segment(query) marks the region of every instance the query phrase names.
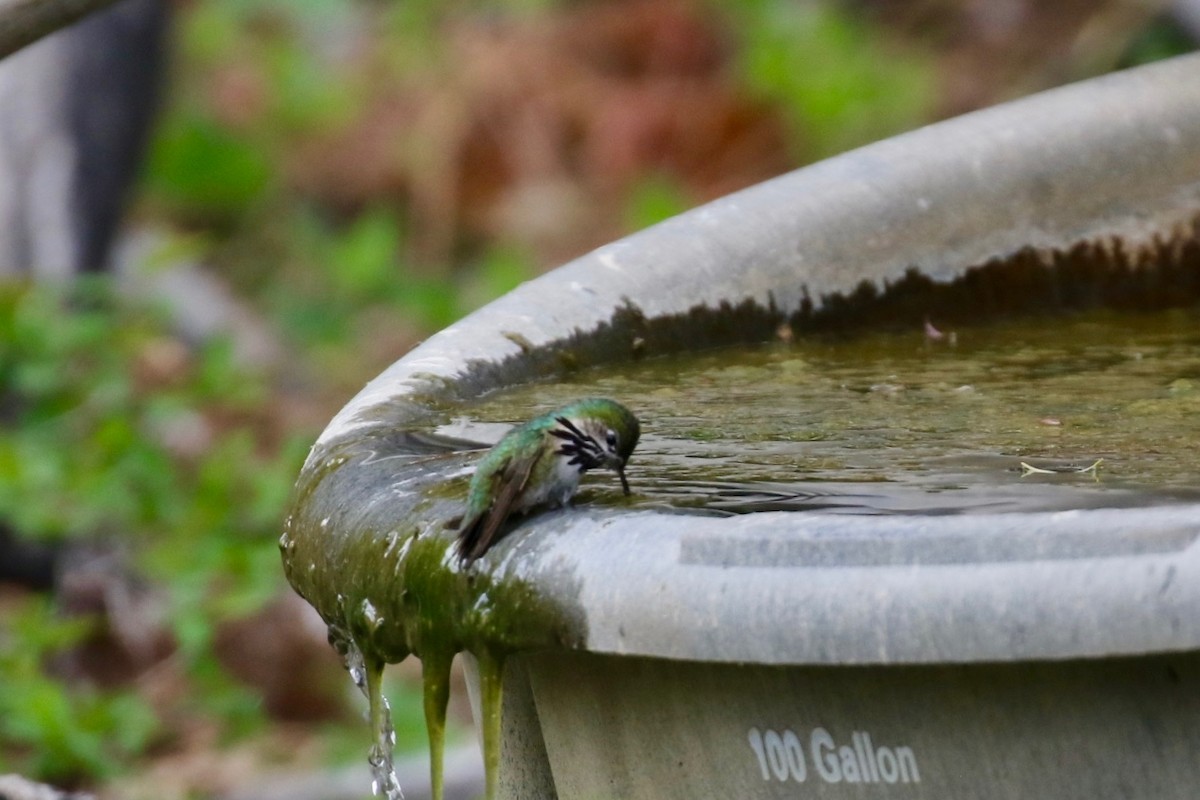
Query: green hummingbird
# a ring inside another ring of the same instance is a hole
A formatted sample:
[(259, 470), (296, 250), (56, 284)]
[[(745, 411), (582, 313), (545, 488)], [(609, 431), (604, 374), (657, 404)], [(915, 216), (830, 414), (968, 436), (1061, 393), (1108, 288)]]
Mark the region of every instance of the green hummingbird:
[(623, 470), (640, 436), (639, 421), (625, 406), (607, 398), (586, 398), (541, 415), (511, 430), (481, 458), (468, 488), (467, 509), (459, 528), (456, 553), (464, 567), (479, 558), (500, 538), (499, 530), (511, 513), (528, 511), (538, 506), (564, 506), (576, 492), (583, 473), (595, 468), (608, 468), (617, 472), (626, 496), (631, 492)]

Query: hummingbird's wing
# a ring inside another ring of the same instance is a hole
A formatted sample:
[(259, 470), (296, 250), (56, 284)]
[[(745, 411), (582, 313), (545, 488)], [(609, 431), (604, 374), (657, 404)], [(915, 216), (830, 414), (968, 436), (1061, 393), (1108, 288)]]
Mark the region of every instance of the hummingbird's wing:
[(483, 512), (463, 521), (457, 545), (458, 556), (465, 566), (482, 556), (491, 546), (497, 538), (497, 533), (514, 508), (519, 497), (523, 494), (535, 467), (543, 455), (543, 448), (537, 448), (530, 456), (524, 457), (511, 456), (494, 471), (489, 494), (495, 499)]

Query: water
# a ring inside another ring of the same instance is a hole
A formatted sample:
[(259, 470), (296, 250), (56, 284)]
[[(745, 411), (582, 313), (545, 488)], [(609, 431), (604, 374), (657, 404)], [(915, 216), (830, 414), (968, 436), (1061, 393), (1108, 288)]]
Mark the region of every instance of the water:
[(404, 800), (404, 796), (394, 769), (394, 757), (395, 734), (391, 716), (389, 701), (382, 691), (383, 663), (367, 664), (359, 647), (353, 640), (331, 629), (331, 636), (338, 636), (338, 642), (334, 643), (335, 648), (343, 655), (345, 666), (352, 680), (368, 700), (368, 715), (374, 740), (368, 752), (368, 760), (372, 777), (371, 794), (389, 800)]
[[(469, 411), (474, 423), (517, 422), (581, 396), (608, 395), (628, 404), (643, 421), (643, 437), (628, 470), (638, 507), (686, 507), (716, 514), (814, 508), (855, 513), (958, 512), (1137, 504), (1197, 496), (1200, 466), (1194, 451), (1200, 440), (1200, 313), (1177, 311), (1141, 316), (1103, 314), (1017, 322), (962, 330), (936, 341), (919, 329), (907, 334), (870, 334), (842, 340), (815, 339), (746, 350), (712, 352), (580, 373), (560, 382), (529, 385), (492, 396)], [(617, 482), (600, 477), (591, 485), (616, 500)]]

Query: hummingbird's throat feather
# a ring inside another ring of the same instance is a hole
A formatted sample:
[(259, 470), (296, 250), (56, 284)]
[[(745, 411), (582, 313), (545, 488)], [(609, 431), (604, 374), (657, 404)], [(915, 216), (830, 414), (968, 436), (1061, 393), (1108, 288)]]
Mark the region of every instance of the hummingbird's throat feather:
[(550, 431), (551, 435), (563, 440), (556, 453), (568, 459), (567, 464), (578, 467), (579, 472), (602, 467), (606, 460), (605, 450), (599, 441), (567, 417), (556, 417), (557, 426)]

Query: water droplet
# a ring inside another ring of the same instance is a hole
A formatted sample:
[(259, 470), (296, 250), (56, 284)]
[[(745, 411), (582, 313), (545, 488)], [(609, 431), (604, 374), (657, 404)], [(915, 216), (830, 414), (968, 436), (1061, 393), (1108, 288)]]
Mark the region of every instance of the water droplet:
[(353, 641), (347, 640), (345, 644), (344, 661), (351, 678), (355, 685), (365, 693), (366, 689), (366, 678), (365, 667), (363, 657), (361, 652)]
[(374, 744), (370, 750), (368, 759), (373, 775), (372, 790), (373, 794), (382, 794), (389, 800), (403, 800), (403, 794), (393, 767), (390, 749), (385, 749), (381, 744)]
[(384, 620), (378, 613), (374, 606), (369, 599), (364, 599), (362, 605), (362, 614), (371, 630), (377, 630)]

